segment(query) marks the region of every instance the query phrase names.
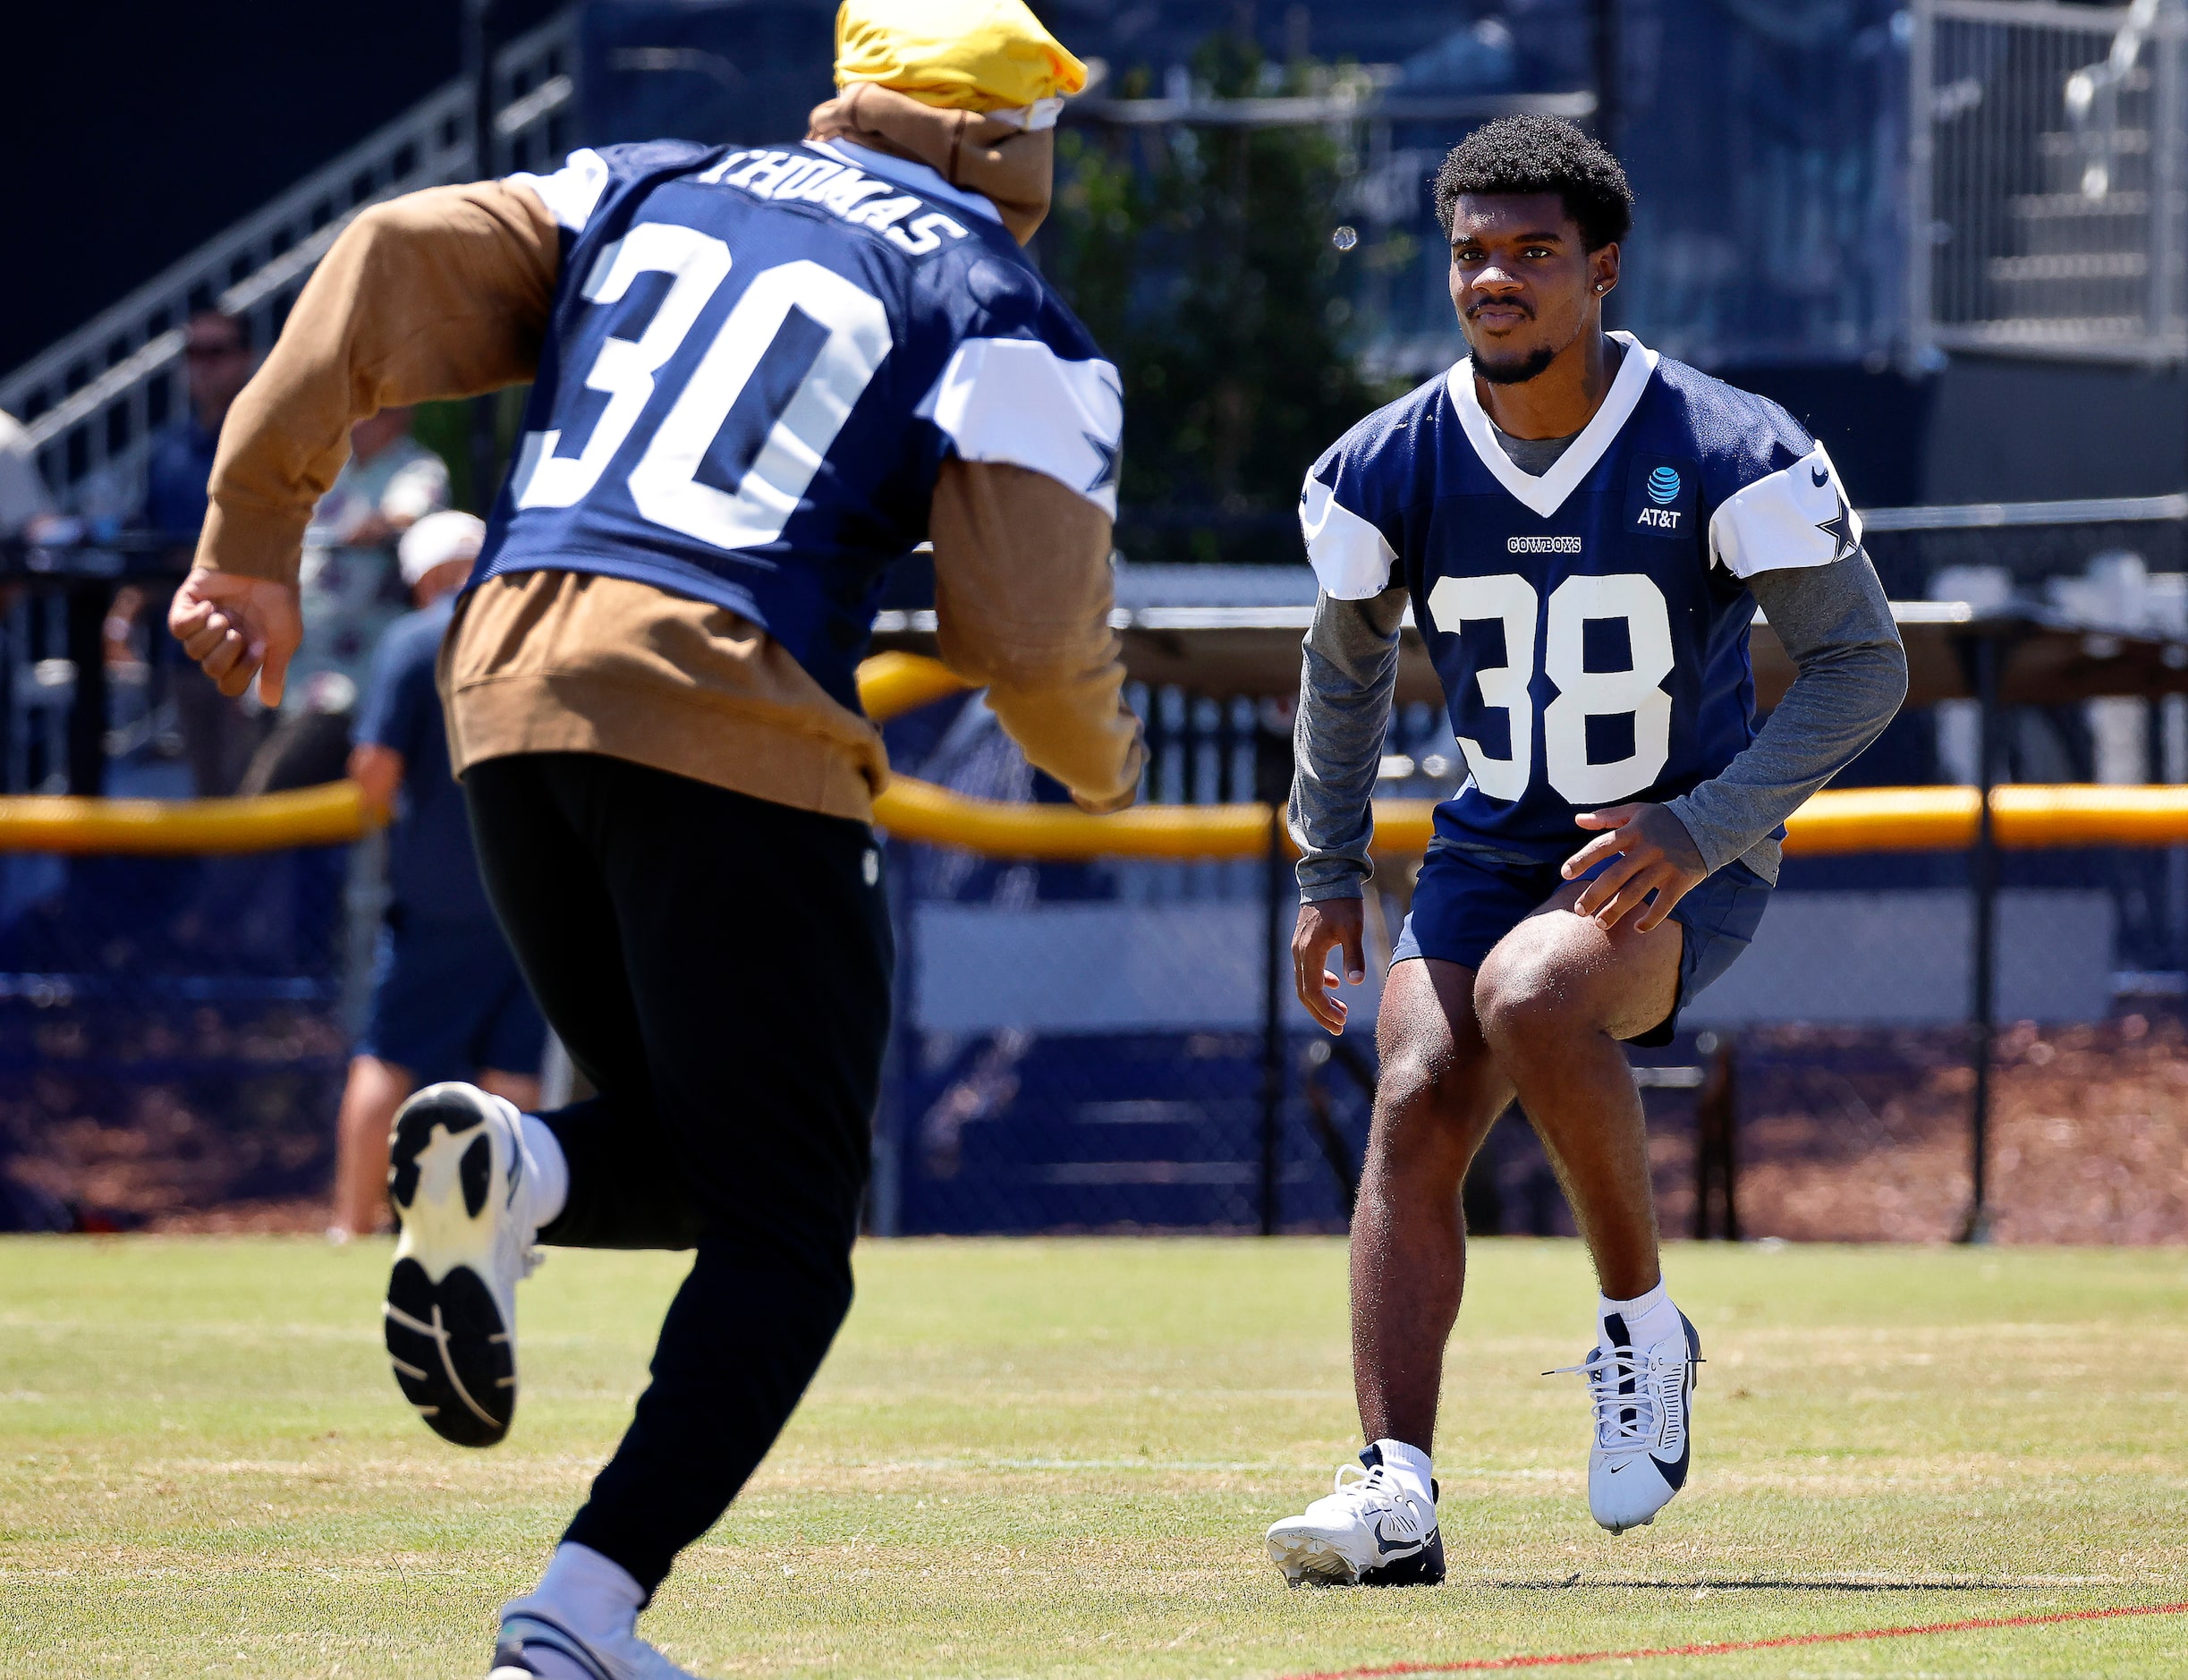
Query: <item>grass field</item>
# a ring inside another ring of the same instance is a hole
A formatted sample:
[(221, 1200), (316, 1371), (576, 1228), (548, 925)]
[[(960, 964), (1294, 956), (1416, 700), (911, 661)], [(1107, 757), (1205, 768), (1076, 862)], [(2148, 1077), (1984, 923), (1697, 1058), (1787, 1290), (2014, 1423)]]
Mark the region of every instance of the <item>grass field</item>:
[[(1706, 1340), (1694, 1482), (1654, 1528), (1613, 1540), (1589, 1522), (1582, 1485), (1587, 1413), (1575, 1379), (1535, 1375), (1581, 1353), (1592, 1295), (1582, 1254), (1568, 1243), (1478, 1244), (1469, 1309), (1451, 1359), (1439, 1472), (1452, 1580), (1433, 1591), (1288, 1592), (1260, 1555), (1259, 1529), (1319, 1490), (1353, 1442), (1338, 1242), (895, 1243), (861, 1251), (860, 1304), (805, 1407), (745, 1497), (665, 1587), (647, 1626), (673, 1654), (707, 1676), (1268, 1676), (1523, 1654), (1633, 1650), (2188, 1599), (2188, 1254), (2176, 1251), (1675, 1248), (1666, 1269)], [(443, 1447), (398, 1402), (375, 1328), (386, 1247), (331, 1251), (309, 1240), (73, 1239), (0, 1242), (0, 1676), (391, 1676), (478, 1680), (499, 1600), (527, 1584), (623, 1420), (678, 1267), (675, 1257), (556, 1253), (523, 1295), (524, 1398), (511, 1441), (488, 1454)], [(2188, 1616), (2149, 1616), (1583, 1667), (1645, 1676), (2172, 1675), (2188, 1672)]]

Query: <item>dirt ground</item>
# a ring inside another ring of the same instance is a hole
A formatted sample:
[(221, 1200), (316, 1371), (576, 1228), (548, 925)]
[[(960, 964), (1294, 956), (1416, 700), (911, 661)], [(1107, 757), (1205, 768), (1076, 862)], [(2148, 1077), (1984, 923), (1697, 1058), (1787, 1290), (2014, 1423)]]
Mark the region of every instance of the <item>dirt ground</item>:
[[(1968, 1206), (1971, 1071), (1958, 1031), (1887, 1031), (1782, 1028), (1746, 1032), (1737, 1042), (1738, 1209), (1743, 1237), (1851, 1241), (1947, 1241), (1960, 1231)], [(2176, 1014), (2129, 1014), (2099, 1025), (2040, 1030), (2029, 1022), (2006, 1027), (1997, 1043), (1993, 1085), (1990, 1202), (1994, 1241), (2020, 1243), (2188, 1243), (2188, 1021)], [(145, 1089), (125, 1124), (72, 1115), (68, 1090), (51, 1084), (15, 1108), (10, 1178), (50, 1212), (65, 1209), (89, 1227), (182, 1232), (316, 1231), (326, 1222), (323, 1201), (304, 1192), (331, 1167), (330, 1140), (274, 1117), (276, 1110), (333, 1108), (331, 1080), (264, 1090), (261, 1116), (216, 1126), (176, 1091)], [(1692, 1224), (1695, 1134), (1690, 1095), (1659, 1090), (1649, 1101), (1660, 1209), (1666, 1234), (1683, 1235)], [(1501, 1133), (1504, 1231), (1569, 1234), (1573, 1226), (1531, 1136), (1510, 1123)]]
[[(1879, 1033), (1784, 1028), (1744, 1034), (1740, 1043), (1739, 1205), (1743, 1235), (1810, 1239), (1917, 1241), (1950, 1239), (1963, 1225), (1970, 1191), (1969, 1114), (1973, 1077), (1959, 1031)], [(2127, 1014), (2102, 1024), (2044, 1030), (2021, 1022), (2000, 1034), (1993, 1069), (1989, 1197), (1994, 1240), (2013, 1243), (2155, 1243), (2188, 1242), (2188, 1025), (2179, 1016)]]

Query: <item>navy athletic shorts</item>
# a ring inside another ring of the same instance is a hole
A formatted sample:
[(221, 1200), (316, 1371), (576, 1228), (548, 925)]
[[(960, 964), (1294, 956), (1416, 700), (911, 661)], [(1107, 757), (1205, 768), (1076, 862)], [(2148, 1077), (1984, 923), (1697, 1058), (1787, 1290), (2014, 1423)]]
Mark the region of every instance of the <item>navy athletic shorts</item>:
[(358, 1051), (405, 1068), (420, 1085), (451, 1080), (471, 1082), (485, 1069), (535, 1076), (543, 1060), (547, 1029), (496, 924), (490, 921), (433, 919), (396, 913), (382, 925), (369, 1013)]
[[(1430, 847), (1415, 886), (1412, 904), (1394, 950), (1393, 963), (1425, 956), (1477, 969), (1503, 937), (1565, 884), (1557, 864), (1544, 864), (1500, 848), (1462, 844), (1440, 835)], [(1631, 1041), (1648, 1048), (1668, 1043), (1675, 1031), (1679, 1014), (1702, 989), (1722, 975), (1751, 940), (1769, 895), (1769, 884), (1737, 860), (1710, 875), (1681, 899), (1670, 914), (1684, 929), (1677, 1001), (1670, 1017)]]

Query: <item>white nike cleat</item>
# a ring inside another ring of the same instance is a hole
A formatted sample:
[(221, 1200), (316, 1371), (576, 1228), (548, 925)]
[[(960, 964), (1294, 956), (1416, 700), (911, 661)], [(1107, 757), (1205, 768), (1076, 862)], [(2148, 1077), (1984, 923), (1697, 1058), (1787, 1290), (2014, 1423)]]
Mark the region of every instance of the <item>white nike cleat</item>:
[(385, 1341), (398, 1385), (432, 1430), (454, 1444), (482, 1447), (498, 1443), (510, 1427), (517, 1398), (514, 1330), (514, 1285), (537, 1265), (518, 1111), (511, 1103), (466, 1084), (445, 1082), (414, 1094), (397, 1113), (391, 1137), (390, 1193), (402, 1228), (385, 1305)]
[(1396, 1586), (1436, 1584), (1445, 1579), (1445, 1558), (1433, 1498), (1425, 1502), (1401, 1486), (1372, 1447), (1361, 1455), (1361, 1465), (1344, 1465), (1336, 1472), (1333, 1492), (1312, 1502), (1302, 1515), (1278, 1521), (1267, 1531), (1268, 1551), (1290, 1584)]
[(1606, 1335), (1613, 1340), (1591, 1349), (1582, 1364), (1546, 1374), (1583, 1373), (1590, 1384), (1595, 1433), (1589, 1467), (1589, 1504), (1597, 1523), (1615, 1535), (1649, 1523), (1683, 1487), (1691, 1462), (1691, 1400), (1700, 1361), (1698, 1335), (1682, 1312), (1677, 1332), (1641, 1349), (1622, 1345), (1623, 1325), (1614, 1318), (1606, 1321)]
[(487, 1680), (700, 1680), (629, 1630), (608, 1635), (578, 1633), (562, 1616), (530, 1598), (504, 1606), (501, 1631)]

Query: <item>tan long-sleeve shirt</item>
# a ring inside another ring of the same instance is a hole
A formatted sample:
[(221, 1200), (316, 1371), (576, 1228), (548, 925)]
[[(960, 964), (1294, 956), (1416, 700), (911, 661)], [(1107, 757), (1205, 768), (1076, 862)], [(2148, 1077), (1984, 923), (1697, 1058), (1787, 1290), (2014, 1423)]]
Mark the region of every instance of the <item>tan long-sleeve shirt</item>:
[[(874, 725), (833, 699), (761, 627), (722, 607), (645, 584), (574, 571), (547, 570), (488, 580), (463, 603), (442, 654), (441, 678), (455, 773), (489, 758), (531, 751), (588, 751), (620, 757), (801, 809), (866, 820), (888, 769)], [(237, 403), (222, 435), (199, 564), (274, 581), (293, 581), (303, 525), (346, 454), (349, 424), (385, 406), (485, 392), (531, 377), (554, 296), (560, 248), (556, 223), (530, 188), (507, 182), (418, 192), (367, 211), (339, 239), (301, 295), (276, 348)], [(942, 654), (956, 672), (990, 688), (990, 706), (1029, 758), (1095, 810), (1131, 802), (1143, 756), (1136, 723), (1120, 703), (1123, 668), (1108, 623), (1110, 520), (1060, 481), (1019, 467), (949, 460), (941, 470), (930, 511)]]

